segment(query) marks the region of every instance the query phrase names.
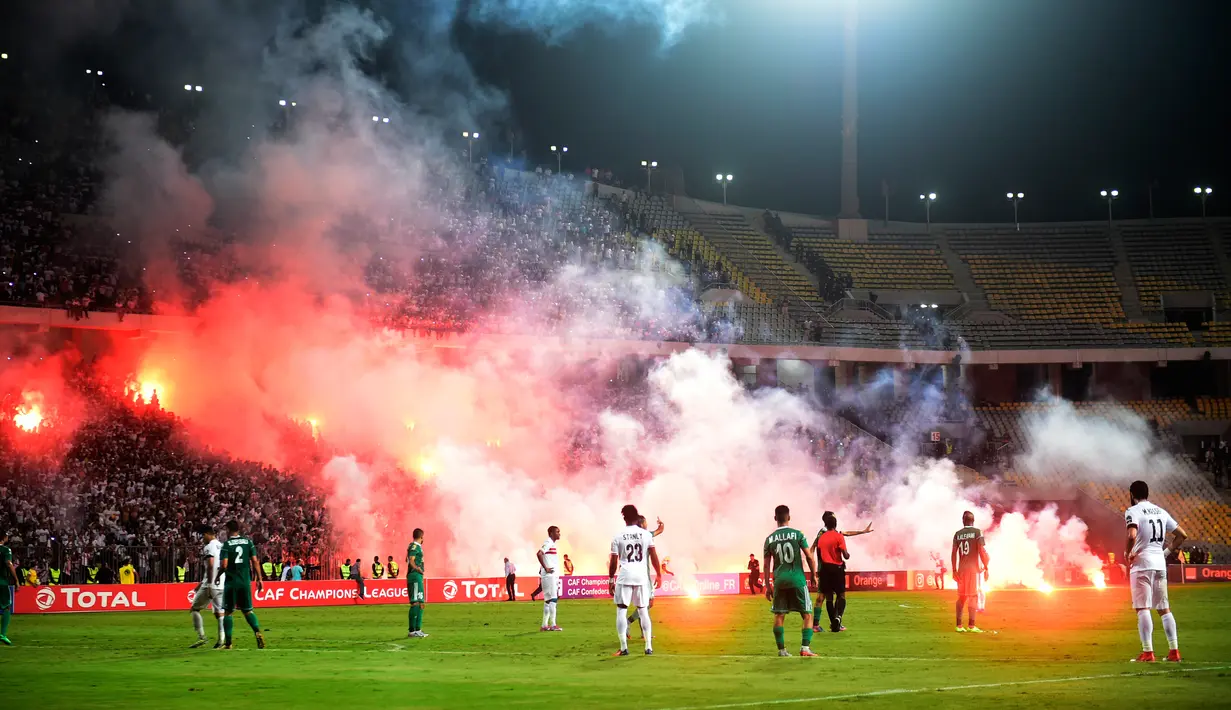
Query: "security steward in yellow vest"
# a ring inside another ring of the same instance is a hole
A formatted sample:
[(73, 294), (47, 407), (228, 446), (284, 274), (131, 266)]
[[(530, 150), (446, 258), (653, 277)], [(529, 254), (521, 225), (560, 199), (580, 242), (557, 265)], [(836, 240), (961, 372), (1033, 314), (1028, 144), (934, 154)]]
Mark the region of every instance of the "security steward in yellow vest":
[(269, 556), (265, 556), (262, 561), (261, 568), (261, 572), (264, 580), (268, 581), (272, 579), (274, 568)]
[(182, 583), (186, 581), (187, 571), (187, 567), (182, 564), (177, 564), (175, 570), (175, 577), (177, 582)]
[(351, 579), (351, 561), (348, 557), (345, 562), (340, 567), (341, 577), (343, 580), (347, 580)]
[(379, 559), (379, 556), (374, 556), (372, 566), (372, 579), (379, 579), (383, 578), (384, 572), (384, 568)]
[(98, 578), (101, 567), (96, 564), (91, 566), (87, 567), (87, 573), (86, 584), (98, 584)]
[(53, 586), (58, 586), (61, 582), (61, 569), (52, 567), (49, 570), (50, 579), (49, 580), (49, 584)]
[(399, 567), (393, 557), (394, 556), (389, 556), (387, 565), (388, 569), (388, 579), (397, 579), (399, 574)]

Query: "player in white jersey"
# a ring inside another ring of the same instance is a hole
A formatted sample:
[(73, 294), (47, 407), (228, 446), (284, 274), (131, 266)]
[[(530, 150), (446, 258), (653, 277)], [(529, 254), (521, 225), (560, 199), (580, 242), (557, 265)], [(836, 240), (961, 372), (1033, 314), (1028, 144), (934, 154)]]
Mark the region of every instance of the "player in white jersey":
[[(628, 615), (629, 633), (630, 639), (632, 625), (639, 622), (639, 613), (635, 610)], [(665, 526), (660, 519), (656, 519), (657, 527), (651, 533), (652, 537), (657, 537), (663, 533)], [(643, 528), (649, 530), (647, 519), (644, 515), (640, 515), (638, 521), (638, 525)], [(650, 599), (647, 607), (652, 609), (654, 604), (654, 588), (650, 589)], [(667, 569), (667, 561), (664, 557), (661, 567), (663, 574), (668, 574)], [(649, 577), (650, 563), (648, 555), (645, 562), (647, 571), (647, 580)]]
[(556, 526), (548, 527), (548, 537), (537, 553), (537, 557), (540, 564), (540, 584), (544, 597), (544, 604), (541, 631), (563, 631), (556, 623), (556, 619), (560, 568), (558, 562), (557, 541), (561, 538), (560, 529)]
[(224, 617), (222, 600), (225, 575), (216, 574), (221, 567), (221, 557), (222, 543), (216, 539), (215, 531), (203, 525), (200, 530), (205, 542), (202, 552), (203, 578), (194, 594), (191, 609), (191, 615), (198, 639), (190, 648), (199, 648), (207, 643), (201, 610), (212, 606), (218, 625), (218, 640), (214, 647), (216, 649), (222, 648), (225, 635), (224, 628)]
[[(639, 525), (640, 516), (634, 505), (626, 505), (620, 510), (626, 526), (613, 538), (609, 561), (609, 589), (617, 607), (617, 630), (620, 646), (618, 656), (628, 656), (628, 621), (624, 613), (630, 605), (637, 609), (643, 635), (646, 655), (653, 655), (651, 625), (648, 605), (652, 596), (652, 589), (661, 585), (661, 567), (654, 545), (652, 533)], [(651, 585), (648, 568), (645, 562), (648, 557), (655, 576)]]
[[(1158, 611), (1169, 646), (1167, 661), (1179, 662), (1178, 637), (1175, 619), (1170, 610), (1168, 600), (1166, 559), (1172, 550), (1182, 545), (1188, 537), (1168, 512), (1148, 500), (1149, 488), (1144, 481), (1134, 481), (1130, 487), (1131, 506), (1125, 513), (1127, 532), (1125, 558), (1130, 570), (1129, 577), (1133, 606), (1137, 613), (1139, 635), (1143, 650), (1134, 662), (1154, 662), (1152, 609)], [(1175, 533), (1169, 546), (1166, 536)]]

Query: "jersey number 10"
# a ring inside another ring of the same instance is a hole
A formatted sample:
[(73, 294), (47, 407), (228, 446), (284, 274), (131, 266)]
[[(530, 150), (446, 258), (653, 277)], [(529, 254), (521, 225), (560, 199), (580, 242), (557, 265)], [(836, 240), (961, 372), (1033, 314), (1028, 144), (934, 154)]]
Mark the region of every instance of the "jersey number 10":
[(789, 544), (784, 546), (782, 543), (778, 543), (774, 549), (774, 556), (780, 563), (789, 565), (793, 563), (794, 559), (795, 550), (793, 546)]

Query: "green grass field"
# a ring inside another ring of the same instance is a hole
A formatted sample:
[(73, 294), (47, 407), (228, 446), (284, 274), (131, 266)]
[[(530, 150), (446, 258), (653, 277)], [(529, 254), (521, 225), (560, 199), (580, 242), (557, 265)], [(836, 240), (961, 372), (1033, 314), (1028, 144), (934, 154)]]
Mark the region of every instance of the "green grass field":
[[(1185, 663), (1141, 666), (1127, 662), (1140, 650), (1126, 589), (994, 593), (979, 625), (999, 633), (976, 636), (954, 634), (951, 593), (851, 594), (844, 634), (819, 634), (812, 643), (820, 658), (776, 657), (766, 601), (754, 597), (661, 600), (654, 610), (655, 656), (644, 657), (634, 632), (633, 656), (615, 659), (614, 607), (599, 600), (563, 602), (558, 615), (564, 633), (539, 633), (540, 603), (441, 604), (428, 607), (424, 623), (429, 639), (406, 639), (406, 607), (385, 606), (258, 610), (270, 648), (259, 652), (245, 623), (237, 618), (235, 651), (188, 650), (194, 637), (188, 613), (126, 613), (15, 617), (9, 634), (17, 646), (0, 649), (0, 672), (7, 700), (35, 699), (38, 708), (173, 707), (191, 703), (215, 708), (276, 707), (333, 707), (741, 708), (768, 705), (807, 708), (839, 701), (865, 707), (1148, 707), (1173, 708), (1227, 706), (1231, 693), (1231, 584), (1171, 589)], [(788, 622), (788, 650), (798, 652), (798, 620)], [(1167, 651), (1160, 624), (1156, 622), (1156, 651)]]

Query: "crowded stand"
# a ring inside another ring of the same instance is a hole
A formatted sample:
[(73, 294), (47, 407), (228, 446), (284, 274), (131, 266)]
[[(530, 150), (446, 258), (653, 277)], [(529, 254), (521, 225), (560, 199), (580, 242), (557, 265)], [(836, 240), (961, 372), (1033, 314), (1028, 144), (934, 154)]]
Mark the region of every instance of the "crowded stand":
[(169, 582), (199, 573), (200, 526), (220, 517), (240, 520), (276, 559), (299, 559), (307, 570), (319, 573), (320, 559), (328, 538), (328, 519), (320, 492), (308, 487), (292, 468), (279, 469), (199, 449), (188, 439), (181, 420), (160, 406), (155, 392), (148, 401), (121, 382), (111, 380), (83, 366), (71, 375), (71, 386), (86, 404), (84, 415), (72, 422), (53, 411), (39, 412), (37, 422), (8, 417), (0, 420), (0, 495), (13, 537), (9, 544), (25, 571), (44, 583), (102, 583), (118, 580), (121, 568), (132, 565), (138, 582)]

